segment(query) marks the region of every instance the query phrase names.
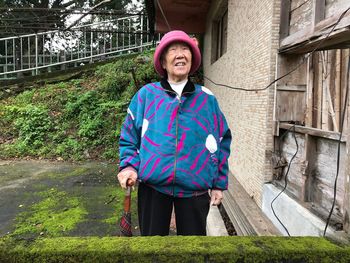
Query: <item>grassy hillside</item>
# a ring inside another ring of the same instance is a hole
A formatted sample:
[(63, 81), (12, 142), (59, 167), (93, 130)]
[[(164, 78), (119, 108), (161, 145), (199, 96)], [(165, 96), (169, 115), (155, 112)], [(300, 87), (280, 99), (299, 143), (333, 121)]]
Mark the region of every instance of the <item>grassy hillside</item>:
[(79, 78), (55, 84), (44, 85), (24, 92), (14, 97), (1, 100), (0, 105), (0, 158), (47, 158), (69, 160), (97, 159), (110, 160), (117, 158), (118, 140), (120, 126), (124, 119), (129, 101), (139, 87), (158, 78), (153, 68), (152, 61), (152, 53), (148, 52), (135, 57), (123, 58), (111, 63), (96, 67)]

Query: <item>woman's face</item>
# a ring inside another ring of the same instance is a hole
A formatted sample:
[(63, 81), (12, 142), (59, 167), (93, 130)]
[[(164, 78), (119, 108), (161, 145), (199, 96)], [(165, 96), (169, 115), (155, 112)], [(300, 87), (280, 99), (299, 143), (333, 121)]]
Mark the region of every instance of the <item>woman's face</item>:
[(174, 83), (182, 81), (188, 78), (188, 75), (190, 71), (192, 63), (192, 54), (190, 49), (188, 45), (182, 42), (175, 42), (168, 47), (165, 52), (162, 61), (162, 66), (167, 72), (169, 82), (174, 82)]

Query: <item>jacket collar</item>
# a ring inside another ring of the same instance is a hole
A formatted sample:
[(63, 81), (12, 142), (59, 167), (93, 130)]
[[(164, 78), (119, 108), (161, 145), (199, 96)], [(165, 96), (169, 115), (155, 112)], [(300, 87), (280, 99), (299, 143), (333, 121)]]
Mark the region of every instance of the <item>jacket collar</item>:
[[(189, 78), (183, 90), (182, 94), (184, 94), (181, 96), (188, 96), (192, 95), (192, 94), (195, 90), (195, 86), (191, 81)], [(168, 79), (162, 78), (160, 83), (161, 83), (162, 88), (170, 95), (173, 96), (177, 95), (176, 94), (172, 88), (167, 80)]]

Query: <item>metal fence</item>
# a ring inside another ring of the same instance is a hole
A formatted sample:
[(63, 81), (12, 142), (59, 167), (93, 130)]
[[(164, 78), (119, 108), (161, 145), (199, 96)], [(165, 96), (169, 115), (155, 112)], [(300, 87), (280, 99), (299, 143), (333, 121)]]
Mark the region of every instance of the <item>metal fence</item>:
[(0, 78), (5, 79), (14, 78), (18, 78), (29, 75), (37, 75), (43, 72), (51, 72), (55, 70), (60, 70), (117, 56), (128, 53), (137, 52), (141, 52), (143, 49), (152, 45), (154, 41), (159, 41), (160, 35), (149, 36), (149, 22), (145, 14), (131, 16), (74, 27), (67, 31), (51, 31), (5, 38), (0, 38)]

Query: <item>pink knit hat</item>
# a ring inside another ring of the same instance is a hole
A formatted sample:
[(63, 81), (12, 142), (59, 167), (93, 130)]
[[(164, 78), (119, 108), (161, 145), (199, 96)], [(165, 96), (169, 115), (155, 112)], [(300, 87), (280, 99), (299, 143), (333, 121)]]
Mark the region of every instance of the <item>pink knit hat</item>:
[(199, 48), (198, 48), (196, 40), (189, 37), (185, 32), (179, 30), (175, 30), (167, 33), (163, 36), (159, 44), (156, 48), (154, 55), (154, 66), (159, 75), (164, 76), (166, 75), (166, 71), (163, 68), (160, 60), (161, 56), (166, 49), (169, 45), (175, 42), (183, 42), (189, 45), (190, 48), (192, 52), (192, 63), (191, 68), (189, 74), (193, 74), (199, 67), (201, 63), (201, 54)]

